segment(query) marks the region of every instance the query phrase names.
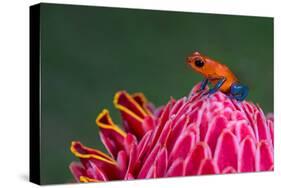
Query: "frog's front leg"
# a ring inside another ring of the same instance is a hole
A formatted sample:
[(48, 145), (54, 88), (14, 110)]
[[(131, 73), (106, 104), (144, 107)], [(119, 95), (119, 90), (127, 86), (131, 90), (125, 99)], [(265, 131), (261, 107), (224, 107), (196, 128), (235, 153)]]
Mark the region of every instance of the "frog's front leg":
[(206, 88), (207, 85), (209, 80), (207, 78), (205, 79), (201, 82), (200, 88), (195, 92), (198, 93), (202, 91)]
[(219, 80), (213, 88), (209, 89), (208, 93), (206, 94), (210, 95), (213, 94), (220, 89), (220, 88), (226, 80), (226, 78), (224, 77), (220, 78)]
[(201, 91), (205, 89), (207, 85), (209, 80), (207, 78), (203, 80), (200, 87), (200, 91)]

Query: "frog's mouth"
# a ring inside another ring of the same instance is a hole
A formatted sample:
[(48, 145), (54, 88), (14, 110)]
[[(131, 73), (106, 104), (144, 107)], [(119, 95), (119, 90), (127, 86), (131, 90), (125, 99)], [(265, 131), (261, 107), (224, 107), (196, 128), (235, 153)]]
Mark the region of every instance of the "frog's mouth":
[(187, 57), (187, 58), (186, 60), (187, 64), (191, 64), (192, 62), (192, 58), (191, 57)]

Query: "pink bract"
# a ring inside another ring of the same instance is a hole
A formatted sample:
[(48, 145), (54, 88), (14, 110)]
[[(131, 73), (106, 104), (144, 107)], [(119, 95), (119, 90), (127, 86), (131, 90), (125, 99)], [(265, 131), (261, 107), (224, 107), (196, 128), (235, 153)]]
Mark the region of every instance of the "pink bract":
[(85, 146), (74, 140), (71, 145), (71, 150), (74, 155), (79, 158), (81, 162), (72, 162), (69, 167), (77, 182), (97, 182), (102, 181), (170, 177), (209, 174), (220, 174), (242, 172), (268, 171), (273, 169), (273, 154), (274, 144), (273, 114), (265, 116), (261, 108), (250, 102), (245, 101), (239, 102), (230, 99), (223, 93), (217, 92), (209, 97), (200, 92), (196, 92), (200, 85), (196, 85), (192, 90), (189, 97), (184, 97), (178, 100), (172, 99), (164, 106), (159, 108), (154, 108), (141, 93), (131, 95), (124, 91), (117, 92), (114, 98), (114, 105), (121, 112), (123, 130), (113, 122), (108, 111), (104, 109), (97, 118), (96, 122), (100, 130), (100, 137), (109, 154)]

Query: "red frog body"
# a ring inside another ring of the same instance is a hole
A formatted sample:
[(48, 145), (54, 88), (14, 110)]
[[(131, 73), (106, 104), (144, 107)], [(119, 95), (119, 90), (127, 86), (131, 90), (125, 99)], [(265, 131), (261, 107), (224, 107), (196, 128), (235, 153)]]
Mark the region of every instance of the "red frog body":
[(219, 90), (224, 93), (229, 95), (232, 98), (234, 98), (239, 101), (243, 101), (246, 97), (248, 94), (248, 89), (245, 85), (240, 84), (237, 78), (234, 74), (226, 65), (222, 64), (219, 62), (201, 54), (198, 52), (194, 52), (191, 56), (187, 57), (186, 62), (193, 70), (204, 76), (205, 79), (202, 82), (200, 90), (204, 90), (209, 81), (214, 87), (209, 90), (208, 93), (209, 95)]

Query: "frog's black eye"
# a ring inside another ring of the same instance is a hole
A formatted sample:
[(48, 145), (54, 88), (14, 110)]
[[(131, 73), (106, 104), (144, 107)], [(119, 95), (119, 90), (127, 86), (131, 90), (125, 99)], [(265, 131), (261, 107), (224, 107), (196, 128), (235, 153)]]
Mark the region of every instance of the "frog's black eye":
[(203, 67), (204, 66), (204, 62), (201, 60), (195, 60), (195, 66), (198, 67)]

